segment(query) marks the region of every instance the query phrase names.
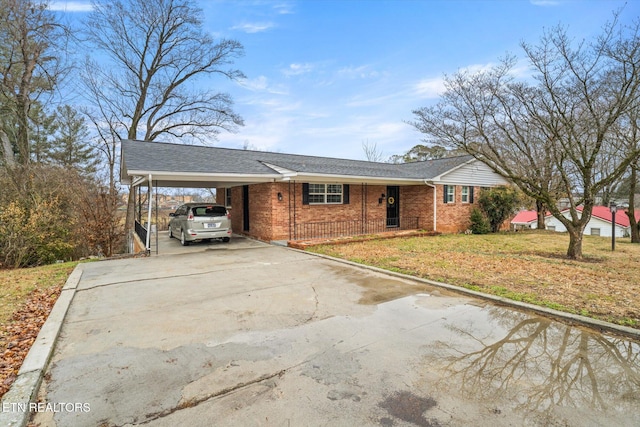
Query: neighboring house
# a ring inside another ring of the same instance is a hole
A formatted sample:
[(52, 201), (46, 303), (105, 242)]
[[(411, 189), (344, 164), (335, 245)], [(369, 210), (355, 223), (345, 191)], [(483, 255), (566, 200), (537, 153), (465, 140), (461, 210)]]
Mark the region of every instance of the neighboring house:
[[(584, 233), (588, 235), (608, 237), (612, 237), (612, 215), (608, 206), (594, 206), (591, 219), (586, 225)], [(511, 223), (514, 228), (531, 228), (535, 229), (537, 225), (536, 215), (536, 211), (521, 211), (514, 218)], [(630, 224), (629, 219), (624, 210), (617, 210), (615, 217), (615, 233), (616, 237), (628, 237), (630, 234)], [(548, 213), (545, 217), (545, 221), (546, 229), (550, 231), (567, 232), (566, 228), (559, 220)], [(570, 218), (570, 213), (568, 208), (561, 212), (566, 218)], [(636, 212), (636, 218), (640, 222), (640, 212)], [(577, 208), (580, 214), (583, 211), (581, 206)]]
[(363, 234), (399, 229), (420, 229), (443, 232), (459, 232), (468, 229), (470, 212), (480, 188), (507, 184), (506, 180), (469, 155), (414, 163), (394, 164), (256, 151), (125, 140), (121, 144), (121, 181), (134, 187), (151, 183), (153, 187), (200, 187), (217, 189), (217, 203), (224, 204), (230, 209), (233, 231), (267, 241), (303, 239)]
[(526, 210), (524, 211), (519, 211), (516, 215), (511, 221), (512, 228), (514, 231), (526, 229), (537, 229), (537, 211)]

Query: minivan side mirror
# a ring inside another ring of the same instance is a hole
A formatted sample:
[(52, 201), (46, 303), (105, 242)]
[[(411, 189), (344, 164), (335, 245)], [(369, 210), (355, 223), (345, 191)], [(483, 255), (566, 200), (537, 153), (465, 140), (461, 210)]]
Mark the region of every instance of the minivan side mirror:
[(175, 217), (176, 215), (176, 213), (174, 212), (172, 212), (170, 213), (169, 214), (170, 217)]

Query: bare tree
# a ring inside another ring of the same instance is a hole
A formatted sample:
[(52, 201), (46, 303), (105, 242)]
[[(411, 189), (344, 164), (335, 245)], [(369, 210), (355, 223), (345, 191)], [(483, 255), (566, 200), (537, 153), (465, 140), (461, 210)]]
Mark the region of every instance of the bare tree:
[[(509, 56), (491, 70), (473, 74), (462, 72), (446, 79), (447, 91), (436, 106), (415, 110), (416, 121), (411, 123), (420, 131), (451, 146), (463, 149), (515, 184), (526, 194), (548, 209), (567, 228), (570, 238), (567, 256), (574, 259), (582, 259), (582, 242), (584, 229), (590, 218), (596, 194), (622, 176), (638, 153), (638, 149), (630, 151), (604, 173), (596, 173), (606, 154), (621, 150), (620, 142), (613, 134), (614, 126), (632, 106), (632, 101), (640, 94), (640, 37), (638, 24), (631, 28), (619, 26), (615, 19), (594, 42), (574, 45), (564, 29), (559, 27), (545, 32), (538, 45), (521, 44), (534, 73), (535, 85), (516, 80), (513, 71), (517, 59)], [(568, 217), (561, 212), (558, 204), (559, 198), (566, 198), (570, 204)]]
[(378, 150), (377, 143), (371, 143), (367, 140), (362, 142), (362, 148), (368, 161), (375, 162), (383, 162), (384, 156), (381, 150)]
[(29, 127), (29, 115), (32, 104), (45, 93), (52, 93), (65, 71), (61, 54), (65, 49), (67, 30), (56, 21), (55, 14), (48, 9), (48, 1), (30, 0), (0, 0), (0, 106), (1, 116), (0, 125), (0, 135), (2, 154), (5, 164), (11, 165), (17, 162), (22, 165), (29, 165), (31, 154)]
[[(640, 166), (640, 154), (629, 164), (628, 176), (624, 179), (628, 185), (628, 208), (626, 212), (630, 222), (631, 240), (632, 243), (640, 243), (640, 224), (637, 220), (635, 214), (636, 193), (639, 178)], [(625, 116), (623, 121), (617, 126), (618, 132), (617, 136), (622, 140), (626, 148), (625, 152), (637, 152), (640, 148), (640, 109), (636, 107), (630, 110)]]
[[(243, 47), (238, 41), (222, 39), (216, 41), (202, 29), (201, 12), (193, 0), (132, 0), (126, 3), (120, 0), (95, 0), (87, 24), (87, 41), (93, 50), (105, 55), (107, 59), (106, 63), (87, 58), (84, 77), (93, 106), (89, 114), (92, 122), (99, 128), (99, 134), (109, 161), (111, 182), (113, 187), (116, 147), (121, 139), (154, 141), (160, 138), (193, 138), (203, 140), (214, 138), (221, 130), (234, 131), (243, 124), (242, 119), (233, 112), (231, 96), (224, 93), (195, 87), (194, 81), (217, 74), (233, 80), (244, 77), (240, 71), (229, 67), (235, 59), (243, 54)], [(133, 192), (130, 191), (125, 229), (131, 230), (133, 222)]]

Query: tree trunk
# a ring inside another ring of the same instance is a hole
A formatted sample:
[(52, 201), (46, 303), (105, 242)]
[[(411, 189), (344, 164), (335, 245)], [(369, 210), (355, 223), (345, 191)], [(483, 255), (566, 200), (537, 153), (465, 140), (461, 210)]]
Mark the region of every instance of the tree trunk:
[(582, 260), (582, 250), (583, 234), (573, 227), (572, 229), (568, 229), (568, 233), (570, 238), (569, 246), (567, 252), (567, 256), (569, 259)]
[(545, 207), (543, 203), (539, 201), (536, 201), (537, 221), (537, 229), (541, 230), (545, 230), (546, 229), (545, 218), (546, 211)]
[(3, 130), (0, 130), (0, 139), (4, 162), (5, 166), (12, 168), (15, 164), (15, 157), (13, 152), (13, 148), (6, 134)]

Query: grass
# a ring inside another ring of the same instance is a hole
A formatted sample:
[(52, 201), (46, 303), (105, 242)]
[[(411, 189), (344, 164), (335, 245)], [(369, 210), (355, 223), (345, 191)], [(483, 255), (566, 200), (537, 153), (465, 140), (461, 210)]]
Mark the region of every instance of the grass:
[(615, 252), (611, 252), (611, 239), (585, 236), (583, 243), (583, 261), (569, 260), (565, 256), (568, 245), (568, 235), (551, 232), (527, 232), (484, 235), (447, 235), (404, 238), (312, 247), (308, 250), (433, 280), (448, 283), (486, 293), (633, 327), (640, 328), (640, 245), (631, 244), (628, 239), (617, 239)]
[(77, 262), (69, 262), (67, 263), (54, 264), (39, 267), (9, 270), (0, 270), (0, 334), (10, 320), (12, 315), (25, 303), (29, 295), (37, 288), (44, 289), (59, 287), (63, 286), (69, 276), (77, 264)]

